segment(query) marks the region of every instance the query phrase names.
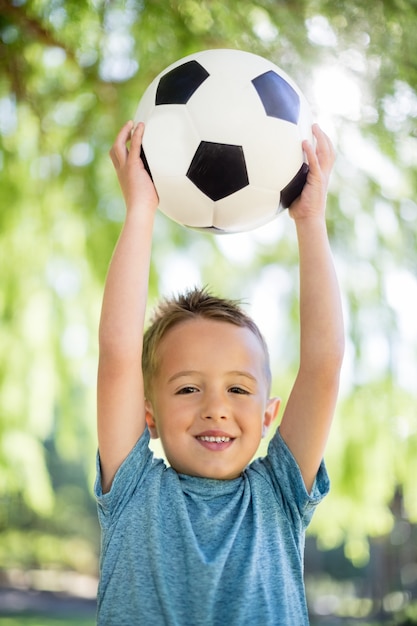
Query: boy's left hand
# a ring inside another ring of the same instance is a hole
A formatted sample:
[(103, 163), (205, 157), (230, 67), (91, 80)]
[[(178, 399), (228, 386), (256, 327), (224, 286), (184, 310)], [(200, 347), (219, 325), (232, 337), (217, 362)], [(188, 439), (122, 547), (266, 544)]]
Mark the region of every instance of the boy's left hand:
[(314, 124), (312, 128), (313, 134), (316, 139), (316, 151), (308, 140), (303, 141), (302, 147), (306, 154), (309, 166), (309, 171), (306, 183), (300, 196), (293, 202), (289, 208), (289, 212), (291, 217), (296, 220), (316, 216), (324, 216), (325, 210), (327, 192), (330, 176), (335, 160), (335, 151), (331, 141), (327, 135), (322, 131), (318, 124)]

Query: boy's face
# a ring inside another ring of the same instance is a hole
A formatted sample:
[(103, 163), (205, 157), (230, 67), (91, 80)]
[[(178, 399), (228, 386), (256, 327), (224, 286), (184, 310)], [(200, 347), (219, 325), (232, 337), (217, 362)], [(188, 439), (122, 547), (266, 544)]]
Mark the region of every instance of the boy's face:
[(197, 476), (219, 479), (231, 479), (237, 477), (251, 460), (258, 447), (264, 428), (269, 426), (277, 414), (279, 403), (278, 399), (269, 400), (265, 370), (265, 356), (260, 342), (250, 329), (236, 326), (226, 322), (197, 318), (177, 325), (166, 334), (158, 347), (157, 354), (159, 365), (152, 387), (152, 399), (146, 402), (148, 426), (152, 437), (160, 437), (168, 461), (177, 472)]

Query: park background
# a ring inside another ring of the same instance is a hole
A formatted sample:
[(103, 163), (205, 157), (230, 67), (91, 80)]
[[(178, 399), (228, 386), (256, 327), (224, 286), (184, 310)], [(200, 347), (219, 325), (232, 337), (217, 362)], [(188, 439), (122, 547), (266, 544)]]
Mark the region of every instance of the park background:
[[(142, 92), (154, 77), (170, 63), (190, 53), (207, 48), (240, 48), (269, 58), (293, 77), (311, 104), (314, 117), (333, 140), (338, 154), (328, 200), (328, 226), (343, 297), (347, 342), (340, 397), (326, 459), (332, 482), (332, 492), (316, 513), (307, 539), (306, 582), (313, 623), (417, 624), (417, 257), (417, 70), (417, 0), (259, 0), (0, 0), (0, 587), (0, 612), (24, 610), (24, 596), (10, 596), (13, 591), (94, 598), (99, 547), (99, 532), (92, 492), (95, 470), (95, 394), (98, 323), (102, 290), (109, 259), (124, 217), (124, 206), (108, 153), (120, 125), (133, 117)], [(294, 226), (286, 212), (269, 225), (249, 233), (219, 237), (187, 230), (158, 214), (150, 288), (150, 306), (162, 295), (195, 284), (208, 283), (217, 293), (243, 299), (271, 345), (275, 393), (286, 399), (296, 371), (298, 350), (298, 263)], [(4, 618), (3, 624), (35, 623)]]

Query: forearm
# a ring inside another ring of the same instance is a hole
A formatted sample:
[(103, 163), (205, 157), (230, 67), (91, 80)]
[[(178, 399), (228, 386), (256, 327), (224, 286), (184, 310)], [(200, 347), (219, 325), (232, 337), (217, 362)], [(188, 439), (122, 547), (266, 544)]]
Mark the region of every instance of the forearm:
[(138, 358), (141, 353), (143, 330), (146, 308), (151, 251), (152, 233), (154, 218), (154, 213), (145, 207), (129, 210), (110, 264), (104, 292), (99, 334), (100, 356), (110, 355), (115, 359)]
[(344, 350), (344, 335), (342, 309), (339, 288), (328, 238), (325, 220), (324, 216), (312, 216), (296, 220), (296, 228), (299, 247), (300, 268), (300, 366), (307, 372), (312, 372), (316, 375), (339, 372)]

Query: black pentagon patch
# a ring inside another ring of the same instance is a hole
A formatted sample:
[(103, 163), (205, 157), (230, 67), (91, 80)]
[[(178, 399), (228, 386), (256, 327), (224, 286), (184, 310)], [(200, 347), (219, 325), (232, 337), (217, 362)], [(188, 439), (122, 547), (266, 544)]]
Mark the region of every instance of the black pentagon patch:
[(148, 173), (152, 181), (153, 181), (153, 177), (147, 160), (143, 147), (141, 145), (140, 157), (141, 159), (145, 169)]
[(187, 225), (187, 227), (200, 232), (210, 233), (210, 232), (218, 234), (227, 234), (228, 231), (226, 231), (213, 225), (211, 226), (203, 227), (199, 227), (191, 226)]
[(307, 180), (307, 176), (309, 171), (309, 167), (307, 163), (303, 163), (300, 169), (291, 181), (286, 186), (281, 192), (280, 203), (283, 208), (288, 208), (292, 203), (301, 193)]
[(216, 201), (226, 197), (235, 192), (247, 186), (249, 182), (242, 146), (202, 141), (199, 146), (193, 158), (187, 173), (187, 177), (206, 195), (212, 200)]
[(272, 70), (271, 70), (251, 80), (261, 100), (267, 115), (296, 124), (298, 123), (300, 108), (300, 101), (297, 93), (285, 79)]
[(186, 104), (193, 94), (204, 81), (208, 78), (209, 74), (197, 61), (192, 60), (173, 69), (166, 74), (162, 76), (157, 87), (155, 105), (172, 104)]

